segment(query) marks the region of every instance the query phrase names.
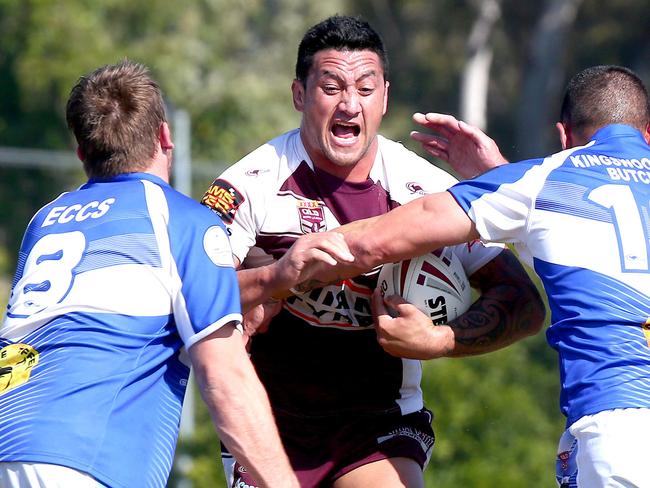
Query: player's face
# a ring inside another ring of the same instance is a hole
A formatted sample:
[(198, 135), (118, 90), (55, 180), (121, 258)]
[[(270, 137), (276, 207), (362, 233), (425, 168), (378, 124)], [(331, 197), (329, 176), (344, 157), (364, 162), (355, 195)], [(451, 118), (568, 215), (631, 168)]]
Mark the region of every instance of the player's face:
[(340, 51), (329, 49), (318, 52), (315, 56), (305, 86), (295, 80), (292, 87), (295, 108), (302, 113), (301, 138), (315, 166), (343, 178), (350, 174), (350, 169), (358, 164), (365, 170), (369, 171), (375, 156), (377, 146), (376, 135), (387, 106), (388, 84), (385, 80), (381, 62), (377, 54), (369, 50), (355, 51)]

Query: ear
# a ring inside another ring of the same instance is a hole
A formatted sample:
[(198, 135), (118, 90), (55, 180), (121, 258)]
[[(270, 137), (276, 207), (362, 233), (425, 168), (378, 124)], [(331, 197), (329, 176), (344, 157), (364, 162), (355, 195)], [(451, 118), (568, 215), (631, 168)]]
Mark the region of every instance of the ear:
[(389, 90), (390, 84), (388, 81), (385, 81), (385, 87), (383, 105), (383, 110), (382, 115), (385, 115), (387, 111), (388, 97)]
[(305, 88), (300, 80), (294, 79), (291, 87), (294, 107), (298, 112), (303, 112), (304, 108)]
[(84, 154), (80, 146), (77, 146), (76, 150), (76, 154), (78, 158), (81, 162), (84, 162)]
[(159, 140), (161, 148), (164, 151), (173, 149), (174, 145), (172, 141), (171, 132), (169, 126), (167, 122), (163, 122), (160, 126), (159, 131)]
[(570, 131), (562, 122), (557, 122), (555, 125), (558, 131), (562, 149), (566, 149), (570, 147), (571, 141), (571, 136)]
[(643, 131), (643, 136), (646, 142), (646, 143), (650, 145), (650, 122), (646, 127), (644, 133)]

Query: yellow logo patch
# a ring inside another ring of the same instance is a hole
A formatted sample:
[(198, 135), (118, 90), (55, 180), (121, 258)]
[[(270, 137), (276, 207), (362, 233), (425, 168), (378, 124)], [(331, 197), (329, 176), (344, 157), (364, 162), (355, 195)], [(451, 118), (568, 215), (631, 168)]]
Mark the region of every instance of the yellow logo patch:
[(643, 325), (642, 323), (642, 329), (649, 347), (650, 347), (650, 319), (649, 317)]
[(33, 347), (27, 344), (18, 343), (16, 344), (11, 344), (0, 349), (0, 395), (11, 389), (26, 383), (29, 379), (33, 367), (38, 364), (39, 354)]

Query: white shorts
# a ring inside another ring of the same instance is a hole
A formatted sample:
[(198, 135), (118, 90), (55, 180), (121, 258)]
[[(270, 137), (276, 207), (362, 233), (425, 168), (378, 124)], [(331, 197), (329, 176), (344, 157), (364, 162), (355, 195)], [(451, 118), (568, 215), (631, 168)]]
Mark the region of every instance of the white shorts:
[(650, 464), (648, 454), (648, 441), (650, 437), (650, 408), (629, 408), (608, 410), (592, 415), (584, 416), (570, 426), (568, 430), (577, 440), (576, 452), (577, 482), (579, 488), (629, 488), (650, 487)]
[(66, 467), (52, 464), (36, 463), (14, 462), (0, 462), (0, 487), (5, 488), (106, 488), (105, 485), (101, 484), (91, 476), (85, 473)]
[(576, 461), (577, 453), (577, 441), (567, 428), (560, 439), (557, 452), (556, 465), (556, 479), (557, 483), (560, 488), (577, 488), (577, 465)]

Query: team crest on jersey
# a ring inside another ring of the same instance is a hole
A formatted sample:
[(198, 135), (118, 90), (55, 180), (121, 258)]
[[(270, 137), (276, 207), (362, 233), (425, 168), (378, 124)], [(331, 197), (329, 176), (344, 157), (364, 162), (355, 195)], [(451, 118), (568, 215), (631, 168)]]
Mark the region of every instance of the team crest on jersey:
[(0, 396), (9, 390), (26, 383), (29, 379), (33, 368), (38, 364), (39, 356), (38, 351), (28, 344), (20, 343), (10, 344), (0, 349)]
[(216, 179), (201, 199), (201, 203), (206, 206), (217, 212), (226, 224), (232, 224), (236, 212), (238, 208), (245, 200), (242, 194), (233, 186), (225, 180), (221, 179)]
[(296, 203), (299, 217), (301, 232), (304, 234), (320, 232), (323, 232), (327, 230), (327, 226), (323, 207), (321, 203), (316, 201), (299, 201)]

